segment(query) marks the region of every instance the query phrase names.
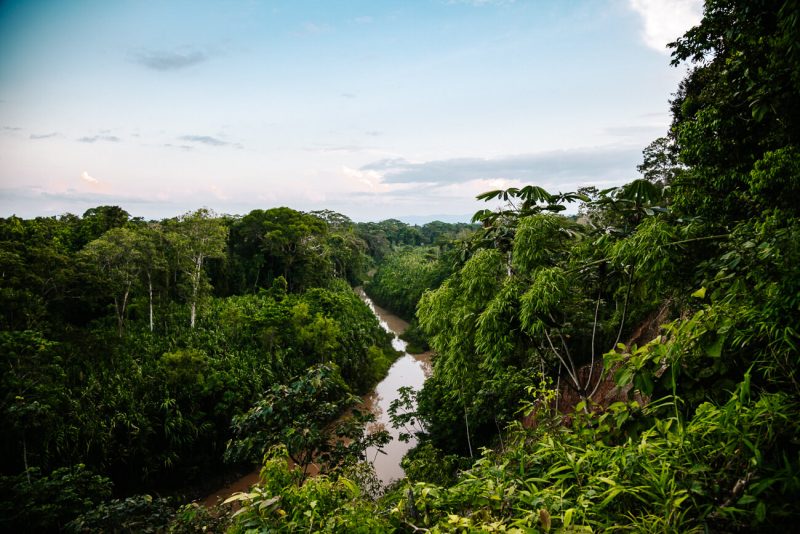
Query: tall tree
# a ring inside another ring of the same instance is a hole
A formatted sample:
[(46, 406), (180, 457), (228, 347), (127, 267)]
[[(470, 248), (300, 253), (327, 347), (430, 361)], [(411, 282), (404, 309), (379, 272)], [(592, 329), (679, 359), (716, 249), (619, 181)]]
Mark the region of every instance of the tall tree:
[(144, 260), (140, 246), (141, 242), (139, 235), (133, 230), (126, 228), (113, 228), (105, 233), (99, 238), (89, 243), (79, 254), (87, 269), (97, 275), (101, 285), (110, 293), (113, 299), (118, 328), (118, 334), (122, 337), (126, 312), (130, 299), (132, 289), (144, 267)]
[(195, 328), (198, 302), (209, 283), (204, 268), (204, 262), (210, 258), (225, 258), (228, 230), (221, 219), (217, 218), (213, 212), (204, 208), (179, 217), (169, 238), (176, 250), (178, 261), (178, 266), (186, 276), (189, 288), (190, 326)]
[(145, 226), (140, 226), (136, 228), (136, 246), (138, 254), (142, 260), (142, 266), (141, 273), (144, 277), (147, 288), (148, 298), (148, 308), (149, 328), (151, 332), (154, 330), (154, 285), (153, 280), (156, 273), (166, 268), (167, 264), (164, 248), (166, 244), (161, 226), (156, 223)]
[(314, 280), (324, 279), (333, 268), (325, 254), (323, 237), (327, 234), (327, 223), (317, 216), (308, 214), (284, 207), (265, 210), (254, 210), (234, 224), (232, 231), (233, 250), (245, 265), (247, 284), (250, 288), (268, 287), (276, 277), (282, 276), (286, 279), (290, 291), (297, 291), (312, 285)]
[(648, 145), (643, 151), (643, 163), (637, 166), (637, 170), (641, 173), (644, 179), (663, 187), (671, 184), (680, 170), (677, 159), (677, 148), (673, 140), (668, 137), (660, 137)]
[(87, 209), (78, 225), (78, 245), (82, 246), (98, 238), (110, 229), (122, 227), (126, 225), (130, 219), (130, 214), (119, 206), (111, 206), (106, 205)]

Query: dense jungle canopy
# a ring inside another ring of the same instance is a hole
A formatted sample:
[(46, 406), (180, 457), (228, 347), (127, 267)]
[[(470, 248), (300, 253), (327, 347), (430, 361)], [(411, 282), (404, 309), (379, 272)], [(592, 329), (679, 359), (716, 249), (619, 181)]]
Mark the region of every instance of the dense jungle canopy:
[[(272, 208), (234, 217), (200, 210), (162, 221), (137, 220), (117, 206), (100, 206), (79, 216), (0, 219), (0, 333), (2, 460), (0, 528), (8, 530), (101, 532), (325, 532), (761, 532), (794, 530), (800, 487), (800, 2), (760, 0), (706, 0), (702, 22), (671, 44), (673, 65), (689, 67), (671, 102), (672, 127), (645, 149), (638, 179), (603, 191), (589, 185), (573, 192), (547, 191), (535, 185), (486, 192), (478, 198), (503, 205), (477, 212), (471, 224), (354, 223), (339, 213)], [(433, 374), (420, 391), (406, 390), (391, 416), (419, 440), (403, 462), (406, 478), (385, 489), (377, 486), (362, 453), (382, 436), (364, 432), (370, 417), (357, 412), (346, 429), (329, 425), (385, 374), (395, 356), (379, 323), (350, 288), (362, 284), (375, 301), (412, 320), (408, 340), (434, 351)], [(215, 509), (192, 503), (209, 479), (254, 463), (264, 466), (260, 484)], [(311, 478), (304, 467), (317, 459), (322, 473)]]

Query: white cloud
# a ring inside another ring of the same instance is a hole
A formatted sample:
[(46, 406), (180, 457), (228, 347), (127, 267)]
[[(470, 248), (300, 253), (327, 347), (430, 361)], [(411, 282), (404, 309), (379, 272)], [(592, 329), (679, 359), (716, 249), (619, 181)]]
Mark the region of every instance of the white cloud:
[(367, 191), (378, 191), (381, 185), (381, 175), (379, 172), (372, 170), (360, 170), (351, 168), (343, 165), (341, 169), (341, 174), (350, 181), (351, 184), (356, 183), (359, 190), (365, 190), (365, 185)]
[(645, 44), (654, 49), (664, 53), (668, 51), (665, 45), (674, 41), (689, 29), (699, 23), (702, 17), (702, 0), (629, 0), (630, 7), (642, 17), (644, 25), (642, 34)]
[(93, 184), (98, 184), (99, 182), (96, 178), (92, 177), (88, 172), (84, 170), (80, 175), (80, 179), (88, 183)]

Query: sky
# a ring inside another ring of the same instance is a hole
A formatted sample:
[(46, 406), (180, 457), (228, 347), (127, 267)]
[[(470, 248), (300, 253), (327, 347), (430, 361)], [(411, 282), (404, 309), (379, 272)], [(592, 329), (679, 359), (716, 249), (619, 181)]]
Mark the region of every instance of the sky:
[(34, 217), (83, 212), (98, 205), (119, 205), (135, 216), (163, 219), (202, 207), (231, 215), (285, 205), (298, 210), (332, 209), (359, 221), (399, 218), (409, 221), (464, 220), (485, 205), (474, 197), (487, 190), (535, 184), (553, 192), (573, 191), (582, 185), (614, 186), (636, 178), (642, 150), (670, 127), (669, 101), (686, 69), (669, 66), (668, 44), (699, 21), (702, 9), (699, 0), (383, 0), (379, 1), (235, 0), (3, 0), (0, 4), (0, 216)]

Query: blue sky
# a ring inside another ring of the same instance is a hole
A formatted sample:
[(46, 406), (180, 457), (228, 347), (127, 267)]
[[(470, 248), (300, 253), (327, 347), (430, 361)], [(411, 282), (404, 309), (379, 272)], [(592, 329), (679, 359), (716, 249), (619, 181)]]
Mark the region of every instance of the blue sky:
[(635, 178), (642, 148), (669, 128), (668, 101), (685, 71), (670, 66), (665, 44), (699, 21), (700, 7), (696, 0), (570, 0), (242, 1), (173, 1), (7, 0), (0, 4), (0, 216), (78, 213), (101, 204), (119, 204), (135, 216), (161, 218), (205, 206), (222, 213), (243, 214), (253, 209), (286, 205), (300, 210), (335, 209), (356, 220), (462, 218), (483, 207), (473, 197), (488, 189), (534, 183), (554, 191), (573, 190), (582, 185), (615, 185)]

